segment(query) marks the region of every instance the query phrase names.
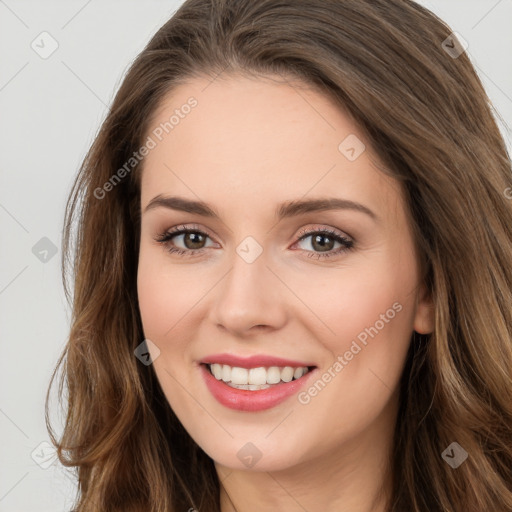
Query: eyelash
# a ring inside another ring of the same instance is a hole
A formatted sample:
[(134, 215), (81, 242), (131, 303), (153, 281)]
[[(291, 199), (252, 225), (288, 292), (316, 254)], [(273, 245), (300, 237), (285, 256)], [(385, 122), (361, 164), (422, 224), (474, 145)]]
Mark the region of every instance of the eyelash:
[[(171, 230), (163, 232), (155, 238), (155, 241), (163, 245), (168, 252), (181, 256), (190, 257), (202, 252), (207, 248), (195, 249), (183, 249), (177, 248), (169, 244), (174, 237), (184, 234), (194, 233), (210, 238), (208, 234), (201, 230), (194, 227), (179, 226)], [(342, 244), (341, 248), (324, 253), (312, 251), (307, 251), (309, 257), (313, 257), (317, 256), (317, 259), (323, 259), (339, 255), (344, 252), (352, 250), (354, 245), (353, 241), (345, 237), (330, 229), (319, 229), (315, 230), (303, 230), (299, 235), (297, 243), (315, 234), (319, 234), (326, 235), (334, 239), (334, 241)]]

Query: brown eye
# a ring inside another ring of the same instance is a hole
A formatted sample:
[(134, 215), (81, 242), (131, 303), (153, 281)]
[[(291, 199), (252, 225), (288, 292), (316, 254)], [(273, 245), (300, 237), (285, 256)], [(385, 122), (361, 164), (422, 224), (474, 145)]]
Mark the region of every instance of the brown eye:
[(193, 255), (212, 245), (206, 245), (206, 244), (210, 238), (209, 235), (197, 229), (188, 229), (183, 228), (163, 233), (155, 239), (156, 241), (164, 245), (169, 252), (181, 255)]
[(314, 249), (322, 252), (332, 250), (334, 247), (335, 241), (333, 237), (323, 234), (319, 234), (312, 236), (311, 244)]
[(183, 242), (186, 247), (191, 250), (204, 248), (203, 247), (206, 240), (206, 236), (198, 232), (187, 232), (183, 234)]
[[(300, 247), (308, 252), (308, 257), (315, 257), (319, 259), (338, 255), (353, 248), (354, 242), (338, 233), (330, 230), (313, 230), (302, 235), (297, 243), (304, 245)], [(303, 243), (309, 239), (309, 243)], [(339, 244), (337, 248), (335, 245)]]

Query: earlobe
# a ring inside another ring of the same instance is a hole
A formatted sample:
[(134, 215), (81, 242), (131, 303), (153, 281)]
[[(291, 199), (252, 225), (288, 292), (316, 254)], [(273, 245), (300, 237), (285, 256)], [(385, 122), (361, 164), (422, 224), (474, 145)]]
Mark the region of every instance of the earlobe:
[(431, 294), (428, 290), (425, 284), (422, 284), (418, 293), (417, 298), (416, 311), (413, 328), (418, 334), (431, 334), (434, 330), (435, 309)]

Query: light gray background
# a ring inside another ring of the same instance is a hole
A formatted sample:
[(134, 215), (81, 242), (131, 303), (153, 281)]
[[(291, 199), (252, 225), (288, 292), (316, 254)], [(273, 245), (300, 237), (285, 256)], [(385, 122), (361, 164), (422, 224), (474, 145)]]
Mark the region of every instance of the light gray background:
[[(2, 250), (0, 254), (0, 323), (1, 327), (0, 384), (0, 512), (69, 511), (75, 486), (57, 461), (45, 470), (40, 466), (52, 453), (46, 449), (33, 451), (48, 438), (44, 421), (44, 399), (51, 372), (66, 341), (69, 317), (60, 279), (60, 253), (61, 231), (65, 202), (74, 176), (130, 63), (154, 33), (173, 13), (182, 1), (73, 0), (59, 1), (0, 0), (0, 217)], [(420, 2), (449, 23), (469, 44), (468, 51), (501, 118), (500, 127), (510, 149), (512, 132), (506, 125), (512, 126), (512, 0), (425, 0)], [(48, 59), (42, 59), (30, 46), (42, 31), (48, 31), (60, 46)], [(57, 254), (43, 263), (31, 250), (45, 236), (58, 248)], [(54, 424), (58, 427), (60, 416), (53, 415)]]

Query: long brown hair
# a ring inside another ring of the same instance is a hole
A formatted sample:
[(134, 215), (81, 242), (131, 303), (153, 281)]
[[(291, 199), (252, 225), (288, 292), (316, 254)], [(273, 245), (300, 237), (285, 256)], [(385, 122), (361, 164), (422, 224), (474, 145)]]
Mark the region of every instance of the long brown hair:
[[(141, 162), (125, 166), (147, 138), (148, 123), (163, 99), (176, 85), (194, 77), (234, 72), (294, 78), (331, 96), (354, 117), (386, 168), (403, 187), (418, 250), (425, 264), (425, 277), (435, 305), (435, 329), (432, 335), (413, 335), (403, 374), (392, 465), (394, 485), (389, 511), (512, 511), (512, 238), (511, 161), (492, 114), (485, 91), (466, 53), (454, 56), (450, 28), (428, 10), (408, 0), (187, 0), (157, 33), (132, 64), (75, 181), (66, 209), (63, 243), (63, 282), (72, 310), (70, 337), (52, 376), (49, 391), (59, 368), (63, 368), (59, 390), (61, 402), (64, 384), (67, 389), (66, 419), (62, 436), (57, 441), (48, 419), (48, 396), (46, 405), (47, 425), (62, 464), (77, 469), (79, 488), (75, 511), (169, 512), (189, 510), (219, 512), (219, 481), (212, 461), (194, 442), (177, 419), (164, 396), (152, 367), (140, 363), (133, 351), (144, 339), (138, 307), (136, 283), (139, 238), (140, 182)], [(468, 458), (454, 470), (441, 455), (455, 441), (468, 453)], [(122, 179), (111, 181), (114, 174), (125, 165)]]

